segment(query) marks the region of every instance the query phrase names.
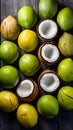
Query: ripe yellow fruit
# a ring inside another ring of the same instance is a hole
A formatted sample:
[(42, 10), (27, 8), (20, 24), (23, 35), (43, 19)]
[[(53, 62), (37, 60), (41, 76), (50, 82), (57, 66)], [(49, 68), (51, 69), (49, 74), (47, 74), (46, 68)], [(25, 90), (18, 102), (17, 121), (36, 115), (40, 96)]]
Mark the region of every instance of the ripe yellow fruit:
[(26, 52), (30, 52), (36, 49), (38, 45), (38, 39), (37, 35), (35, 31), (32, 31), (28, 29), (27, 29), (23, 31), (22, 31), (19, 36), (18, 39), (18, 44), (21, 49)]
[(17, 112), (17, 118), (21, 125), (27, 128), (33, 127), (37, 124), (38, 120), (38, 115), (37, 111), (34, 106), (33, 106), (29, 104), (25, 103), (23, 104), (22, 104), (18, 107)]
[(19, 102), (16, 96), (13, 92), (9, 91), (1, 91), (0, 94), (0, 109), (3, 111), (8, 112), (12, 112), (13, 111), (18, 107), (19, 103)]

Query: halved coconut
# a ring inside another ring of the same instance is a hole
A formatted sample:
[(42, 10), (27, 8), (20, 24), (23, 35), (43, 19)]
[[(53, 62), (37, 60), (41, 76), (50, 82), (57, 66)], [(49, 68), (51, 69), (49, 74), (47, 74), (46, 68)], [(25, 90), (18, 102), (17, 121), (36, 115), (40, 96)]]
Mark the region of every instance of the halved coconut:
[(54, 71), (50, 70), (44, 70), (39, 76), (38, 81), (40, 88), (47, 93), (53, 93), (54, 92), (59, 88), (60, 84), (60, 80), (56, 73)]
[(40, 21), (40, 22), (37, 26), (37, 33), (40, 39), (45, 40), (43, 41), (48, 41), (55, 38), (58, 32), (58, 27), (56, 23), (52, 20), (47, 19), (45, 20)]
[(29, 102), (34, 100), (38, 95), (38, 87), (35, 81), (30, 79), (26, 79), (22, 81), (21, 81), (17, 88), (16, 92), (18, 96), (21, 100), (28, 101)]
[(47, 44), (42, 44), (39, 49), (38, 52), (38, 56), (39, 60), (49, 65), (51, 65), (55, 63), (59, 60), (60, 54), (58, 49), (57, 46), (56, 46), (52, 44), (46, 43)]

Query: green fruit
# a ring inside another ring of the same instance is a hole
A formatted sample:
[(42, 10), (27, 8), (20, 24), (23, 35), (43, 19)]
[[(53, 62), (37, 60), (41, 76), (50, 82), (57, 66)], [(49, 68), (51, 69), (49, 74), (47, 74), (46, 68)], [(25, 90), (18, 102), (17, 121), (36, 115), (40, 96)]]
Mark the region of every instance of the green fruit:
[(33, 127), (37, 124), (38, 120), (38, 114), (34, 106), (33, 106), (29, 104), (22, 104), (18, 107), (17, 112), (17, 118), (21, 125), (27, 128)]
[(70, 58), (66, 58), (62, 60), (59, 64), (57, 69), (58, 75), (62, 80), (68, 82), (73, 81), (73, 60)]
[(57, 100), (54, 96), (50, 95), (44, 95), (40, 97), (37, 103), (37, 108), (39, 113), (43, 116), (47, 118), (53, 118), (58, 115), (59, 111), (59, 105)]
[(58, 9), (58, 5), (56, 1), (57, 0), (40, 0), (39, 5), (39, 11), (40, 15), (44, 18), (51, 18), (55, 16)]
[(16, 44), (12, 42), (8, 41), (3, 41), (0, 48), (0, 56), (3, 61), (7, 64), (11, 64), (15, 62), (17, 59), (19, 55), (19, 50)]
[(70, 34), (65, 32), (66, 33), (62, 33), (64, 34), (60, 37), (58, 44), (58, 46), (61, 52), (64, 56), (72, 56), (73, 54), (73, 35)]
[(28, 6), (24, 6), (21, 8), (20, 9), (18, 12), (18, 21), (21, 26), (25, 28), (30, 28), (34, 26), (36, 24), (37, 20), (37, 16), (34, 10), (32, 10), (34, 9)]
[(71, 8), (67, 7), (64, 8), (58, 13), (57, 18), (57, 22), (61, 29), (66, 31), (67, 30), (71, 29), (73, 26), (73, 10)]
[(73, 87), (69, 86), (64, 86), (59, 90), (58, 94), (58, 98), (59, 104), (60, 104), (62, 108), (69, 110), (73, 109)]
[(19, 67), (20, 69), (23, 73), (24, 74), (28, 76), (32, 76), (38, 71), (39, 67), (39, 62), (38, 58), (34, 55), (30, 54), (25, 54), (20, 58), (19, 63)]
[(0, 94), (0, 109), (3, 111), (7, 112), (11, 112), (15, 110), (18, 106), (19, 104), (18, 100), (16, 96), (13, 92), (7, 91), (1, 91)]
[(18, 83), (19, 81), (19, 76), (18, 71), (15, 67), (8, 65), (6, 65), (0, 68), (0, 82), (1, 86), (7, 88), (7, 89), (15, 87)]

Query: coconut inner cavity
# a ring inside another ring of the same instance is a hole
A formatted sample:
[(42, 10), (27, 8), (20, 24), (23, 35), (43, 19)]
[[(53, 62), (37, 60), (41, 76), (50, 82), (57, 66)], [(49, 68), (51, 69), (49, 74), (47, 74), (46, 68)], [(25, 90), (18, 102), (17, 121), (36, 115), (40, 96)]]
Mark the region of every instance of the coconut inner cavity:
[(58, 48), (54, 45), (50, 44), (47, 44), (43, 46), (41, 52), (41, 56), (42, 54), (43, 59), (50, 63), (53, 62), (55, 62), (59, 57), (59, 52)]
[(41, 78), (40, 81), (40, 85), (43, 90), (47, 92), (51, 92), (54, 91), (59, 87), (60, 83), (59, 78), (57, 77), (58, 76), (53, 73), (46, 73), (48, 74), (44, 74)]
[(23, 98), (26, 97), (30, 96), (32, 94), (34, 87), (33, 82), (30, 80), (23, 80), (19, 85), (17, 89), (17, 94), (21, 97)]
[(50, 39), (54, 37), (55, 37), (55, 34), (56, 36), (58, 29), (57, 31), (57, 26), (55, 22), (52, 20), (46, 20), (42, 21), (39, 25), (38, 29), (40, 36), (46, 39)]

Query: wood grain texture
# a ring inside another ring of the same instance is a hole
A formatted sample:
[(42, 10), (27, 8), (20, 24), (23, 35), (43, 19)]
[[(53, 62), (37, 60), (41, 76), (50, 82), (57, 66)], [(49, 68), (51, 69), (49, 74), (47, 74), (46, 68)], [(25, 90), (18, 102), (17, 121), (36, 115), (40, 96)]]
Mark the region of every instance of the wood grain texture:
[[(33, 128), (27, 129), (29, 130), (73, 130), (73, 111), (67, 111), (61, 110), (59, 115), (57, 115), (59, 116), (55, 118), (50, 120), (43, 119), (43, 118), (39, 116), (39, 120), (37, 126), (36, 126)], [(29, 6), (33, 7), (37, 14), (39, 15), (38, 8), (38, 4), (39, 0), (8, 0), (4, 1), (6, 0), (1, 0), (1, 20), (5, 18), (6, 16), (11, 15), (17, 18), (17, 13), (20, 8), (25, 5), (29, 5)], [(11, 113), (7, 113), (0, 111), (0, 130), (27, 130), (26, 128), (22, 127), (18, 122), (16, 118), (16, 111)], [(73, 0), (57, 0), (60, 6), (63, 7), (68, 6), (72, 8), (73, 8)], [(73, 28), (71, 31), (72, 35), (73, 33)], [(3, 62), (1, 62), (1, 65), (3, 65)], [(0, 39), (3, 40), (3, 39), (4, 38)], [(73, 86), (73, 83), (72, 84)]]
[(61, 110), (58, 120), (59, 122), (59, 130), (73, 130), (73, 111), (71, 111)]

